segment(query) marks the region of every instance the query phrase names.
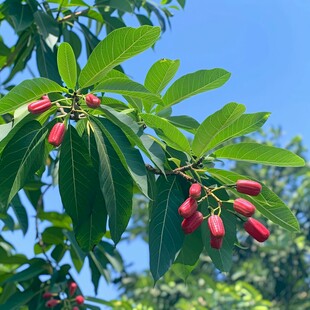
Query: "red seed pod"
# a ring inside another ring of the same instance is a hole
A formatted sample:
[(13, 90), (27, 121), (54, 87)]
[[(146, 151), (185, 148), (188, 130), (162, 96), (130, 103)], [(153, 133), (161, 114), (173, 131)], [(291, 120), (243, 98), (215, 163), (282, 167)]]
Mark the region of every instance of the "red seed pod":
[(254, 181), (248, 180), (238, 180), (236, 183), (236, 190), (241, 193), (247, 194), (252, 196), (256, 196), (260, 193), (262, 189), (262, 185), (259, 183)]
[(201, 224), (203, 221), (203, 216), (201, 212), (197, 211), (193, 214), (193, 215), (188, 218), (186, 218), (182, 221), (181, 226), (185, 234), (189, 234), (194, 232)]
[(178, 211), (181, 216), (185, 218), (188, 218), (196, 211), (198, 207), (197, 203), (195, 199), (191, 197), (188, 197), (179, 208)]
[(254, 214), (256, 209), (254, 205), (250, 202), (245, 199), (241, 198), (237, 198), (234, 202), (233, 207), (236, 212), (246, 217), (250, 217)]
[(210, 244), (212, 248), (219, 249), (222, 247), (223, 239), (224, 238), (217, 238), (211, 235), (210, 238)]
[(28, 111), (33, 114), (40, 114), (48, 110), (51, 106), (52, 105), (50, 100), (47, 98), (46, 98), (30, 103), (28, 106)]
[(101, 100), (99, 98), (92, 94), (87, 94), (86, 97), (86, 103), (88, 107), (92, 108), (96, 108), (100, 106)]
[(48, 138), (48, 142), (53, 145), (57, 147), (58, 146), (62, 143), (65, 133), (65, 124), (63, 123), (56, 123), (51, 130)]
[(49, 299), (54, 296), (53, 294), (49, 292), (46, 292), (42, 295), (43, 299)]
[(201, 195), (201, 185), (197, 183), (195, 183), (191, 185), (189, 191), (189, 196), (195, 198), (195, 199), (199, 199)]
[(225, 234), (225, 230), (223, 222), (219, 215), (211, 215), (208, 219), (208, 224), (211, 236), (215, 237), (216, 238), (222, 238)]
[(51, 299), (45, 303), (45, 306), (49, 308), (52, 308), (58, 305), (61, 301), (59, 300), (53, 299)]
[(84, 302), (84, 297), (81, 295), (77, 295), (79, 296), (76, 296), (75, 300), (77, 304), (83, 304)]
[(69, 296), (73, 296), (75, 293), (77, 289), (77, 284), (74, 282), (70, 282), (68, 286), (69, 290)]
[(263, 242), (267, 240), (269, 237), (270, 233), (268, 229), (261, 223), (257, 220), (253, 218), (249, 218), (243, 225), (246, 232), (256, 240), (259, 242)]

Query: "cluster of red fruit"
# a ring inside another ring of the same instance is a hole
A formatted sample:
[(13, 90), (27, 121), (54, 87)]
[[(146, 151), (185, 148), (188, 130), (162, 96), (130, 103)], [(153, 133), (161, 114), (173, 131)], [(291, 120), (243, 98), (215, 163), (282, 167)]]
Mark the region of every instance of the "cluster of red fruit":
[[(66, 127), (64, 123), (57, 122), (52, 128), (49, 134), (48, 141), (48, 142), (56, 147), (58, 147), (62, 142), (65, 134), (66, 128)], [(40, 114), (50, 109), (52, 105), (52, 103), (49, 98), (49, 97), (45, 95), (40, 100), (33, 102), (28, 105), (28, 111), (33, 114)], [(99, 107), (101, 102), (99, 98), (92, 94), (88, 94), (85, 96), (85, 100), (88, 107), (93, 108), (97, 108)]]
[[(189, 196), (178, 209), (179, 214), (184, 218), (181, 224), (181, 226), (185, 234), (193, 233), (202, 223), (205, 218), (201, 212), (197, 211), (198, 207), (197, 201), (201, 195), (201, 184), (195, 183), (191, 185), (189, 192)], [(252, 203), (242, 198), (238, 198), (234, 200), (233, 207), (236, 213), (246, 218), (243, 226), (246, 232), (255, 239), (260, 242), (263, 242), (267, 240), (270, 234), (269, 230), (261, 223), (257, 220), (251, 217), (255, 212), (256, 208)], [(222, 220), (220, 216), (212, 213), (208, 218), (208, 225), (210, 232), (210, 244), (212, 248), (219, 249), (222, 247), (223, 239), (225, 235), (225, 228)], [(258, 182), (247, 180), (238, 180), (235, 185), (236, 190), (241, 193), (253, 196), (257, 196), (261, 192), (262, 186)]]
[[(59, 295), (58, 293), (57, 293), (46, 292), (42, 295), (43, 299), (47, 299), (49, 300), (45, 303), (45, 307), (49, 308), (53, 308), (64, 301), (64, 300), (53, 298)], [(77, 288), (77, 284), (74, 282), (70, 282), (68, 285), (68, 295), (69, 297), (73, 297), (75, 295)], [(77, 303), (75, 304), (80, 305), (84, 304), (84, 298), (82, 295), (78, 295), (74, 297), (76, 298), (70, 300), (69, 302), (72, 304)], [(79, 310), (79, 307), (77, 306), (73, 306), (72, 310)]]

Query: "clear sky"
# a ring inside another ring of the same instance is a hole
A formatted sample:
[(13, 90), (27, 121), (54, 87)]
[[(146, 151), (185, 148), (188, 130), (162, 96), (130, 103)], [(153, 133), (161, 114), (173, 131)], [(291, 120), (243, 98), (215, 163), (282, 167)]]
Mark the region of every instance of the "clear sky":
[[(232, 101), (245, 104), (248, 112), (268, 111), (272, 113), (264, 128), (281, 125), (285, 133), (284, 143), (297, 134), (302, 136), (306, 146), (310, 148), (310, 123), (309, 119), (310, 109), (309, 105), (310, 97), (310, 2), (305, 0), (251, 0), (214, 0), (192, 1), (188, 0), (184, 11), (176, 12), (172, 20), (172, 30), (168, 29), (156, 45), (154, 50), (150, 50), (125, 63), (124, 69), (133, 79), (143, 82), (148, 69), (154, 62), (161, 58), (180, 59), (181, 65), (177, 77), (200, 69), (223, 68), (233, 73), (230, 80), (221, 88), (193, 97), (174, 107), (174, 115), (187, 114), (200, 121), (227, 103)], [(120, 248), (127, 263), (134, 262), (134, 268), (140, 270), (148, 267), (147, 249), (140, 241), (132, 245), (122, 244)], [(92, 287), (87, 272), (88, 264), (86, 264), (79, 282), (85, 295), (92, 294)], [(101, 280), (100, 297), (109, 299), (116, 296), (116, 292)], [(48, 207), (60, 209), (60, 200), (55, 200), (55, 195), (51, 192), (46, 200)], [(16, 240), (16, 244), (25, 244), (25, 240), (20, 235)], [(30, 232), (26, 238), (31, 245), (34, 235)], [(29, 78), (26, 72), (21, 78)]]

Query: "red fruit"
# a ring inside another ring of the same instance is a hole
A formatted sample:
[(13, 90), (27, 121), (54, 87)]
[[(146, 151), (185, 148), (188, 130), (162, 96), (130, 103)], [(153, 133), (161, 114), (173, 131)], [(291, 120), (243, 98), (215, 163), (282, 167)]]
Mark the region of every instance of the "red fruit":
[(250, 217), (254, 214), (256, 209), (254, 205), (250, 202), (245, 199), (241, 198), (239, 198), (234, 201), (233, 207), (236, 212), (246, 217)]
[(73, 296), (77, 289), (77, 284), (74, 282), (70, 282), (69, 285), (69, 295), (72, 296)]
[(199, 199), (201, 195), (201, 185), (197, 183), (195, 183), (191, 185), (189, 191), (189, 196), (195, 198), (195, 199)]
[(33, 114), (40, 114), (48, 110), (51, 106), (52, 105), (51, 102), (47, 96), (46, 95), (46, 99), (44, 95), (44, 99), (39, 100), (31, 103), (28, 105), (28, 111)]
[(45, 303), (45, 306), (49, 308), (52, 308), (58, 305), (61, 301), (59, 300), (53, 299), (51, 299)]
[(215, 237), (216, 238), (222, 238), (225, 234), (225, 230), (223, 222), (219, 215), (211, 215), (208, 219), (208, 224), (211, 236)]
[(76, 296), (75, 300), (77, 304), (83, 304), (84, 302), (84, 297), (81, 295), (77, 295), (79, 296)]
[(196, 211), (188, 218), (186, 218), (182, 221), (181, 226), (185, 234), (189, 234), (192, 233), (200, 226), (203, 221), (203, 216), (201, 212), (197, 211)]
[(74, 310), (79, 310), (79, 307), (75, 306), (71, 309)]
[(222, 247), (223, 239), (224, 238), (217, 238), (211, 235), (210, 238), (210, 244), (212, 248), (219, 249)]
[(49, 299), (54, 296), (53, 294), (49, 292), (46, 292), (42, 295), (43, 299)]
[(101, 100), (99, 98), (92, 94), (87, 94), (86, 97), (86, 103), (88, 107), (92, 108), (96, 108), (100, 106)]
[(51, 130), (48, 138), (48, 142), (53, 145), (57, 147), (58, 146), (62, 143), (65, 133), (65, 124), (63, 123), (56, 123)]
[(262, 185), (259, 183), (254, 181), (248, 180), (238, 180), (236, 183), (236, 190), (241, 193), (247, 194), (252, 196), (256, 196), (260, 193), (262, 189)]
[(197, 203), (195, 199), (191, 197), (188, 197), (179, 208), (178, 211), (181, 216), (185, 218), (187, 218), (189, 217), (196, 211), (198, 207)]
[(249, 218), (244, 224), (244, 228), (250, 236), (251, 236), (256, 240), (260, 242), (263, 242), (267, 240), (270, 234), (269, 230), (261, 223), (257, 220), (253, 218)]

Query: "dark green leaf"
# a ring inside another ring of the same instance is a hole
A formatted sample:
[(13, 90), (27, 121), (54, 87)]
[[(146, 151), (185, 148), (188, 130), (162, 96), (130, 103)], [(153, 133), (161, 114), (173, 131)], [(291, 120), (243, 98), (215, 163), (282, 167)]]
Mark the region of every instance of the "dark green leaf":
[(160, 176), (157, 181), (157, 195), (150, 220), (149, 229), (149, 241), (150, 263), (150, 269), (155, 282), (164, 275), (174, 261), (177, 253), (183, 245), (184, 234), (181, 228), (181, 222), (182, 220), (178, 213), (178, 207), (183, 203), (184, 199), (177, 177), (168, 175), (166, 180), (163, 176)]
[(198, 124), (200, 123), (191, 117), (186, 115), (181, 115), (179, 116), (170, 116), (166, 117), (171, 123), (177, 127), (185, 130), (192, 133), (195, 133), (200, 124)]
[(32, 11), (29, 5), (27, 4), (15, 3), (14, 6), (10, 6), (9, 12), (9, 16), (8, 16), (11, 20), (14, 28), (17, 33), (21, 32), (27, 28), (32, 24), (33, 20), (33, 16)]
[(28, 218), (26, 210), (20, 199), (18, 195), (14, 195), (16, 196), (12, 199), (11, 206), (16, 216), (20, 227), (24, 235), (27, 233), (28, 229)]
[(22, 188), (30, 174), (31, 174), (37, 171), (43, 163), (44, 147), (44, 140), (47, 134), (46, 128), (41, 129), (40, 124), (36, 121), (32, 121), (27, 123), (15, 134), (14, 138), (7, 145), (3, 151), (0, 163), (0, 192), (1, 190), (0, 202), (1, 208), (5, 209), (16, 194)]

